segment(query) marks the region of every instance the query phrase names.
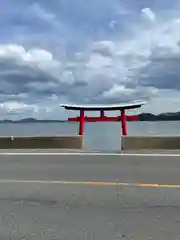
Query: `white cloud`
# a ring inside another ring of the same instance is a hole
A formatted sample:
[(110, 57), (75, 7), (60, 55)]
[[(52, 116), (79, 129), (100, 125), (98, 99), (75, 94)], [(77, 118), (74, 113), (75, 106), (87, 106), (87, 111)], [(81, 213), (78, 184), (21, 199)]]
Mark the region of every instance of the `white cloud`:
[(124, 88), (126, 87), (123, 85), (118, 85), (116, 84), (114, 85), (113, 85), (111, 89), (106, 91), (102, 94), (102, 97), (109, 99), (107, 98), (116, 98), (114, 99), (118, 98), (119, 94), (120, 95), (122, 96), (122, 94), (125, 98), (125, 96), (129, 97), (131, 95), (137, 90), (133, 89)]
[(23, 109), (24, 108), (28, 107), (29, 106), (23, 103), (20, 103), (16, 101), (7, 101), (9, 102), (5, 102), (5, 103), (1, 105), (2, 107), (9, 110), (10, 111), (18, 111)]
[(102, 70), (102, 68), (109, 67), (111, 67), (113, 63), (112, 59), (107, 57), (105, 57), (99, 54), (92, 54), (90, 57), (90, 58), (86, 66), (87, 68), (94, 69), (98, 69)]
[(104, 40), (106, 41), (95, 41), (92, 46), (92, 51), (95, 52), (96, 52), (104, 56), (113, 56), (116, 50), (116, 46), (114, 42), (112, 41)]
[[(180, 19), (172, 14), (171, 16), (162, 21), (161, 15), (158, 11), (153, 11), (149, 8), (144, 8), (141, 12), (139, 23), (134, 23), (132, 32), (128, 32), (128, 36), (114, 37), (103, 34), (98, 37), (93, 37), (86, 42), (75, 51), (69, 54), (69, 48), (60, 48), (57, 52), (40, 45), (33, 46), (17, 44), (12, 39), (12, 44), (5, 43), (0, 45), (0, 84), (4, 87), (0, 89), (0, 98), (1, 108), (8, 113), (15, 112), (19, 114), (25, 113), (38, 115), (47, 113), (48, 116), (58, 116), (57, 111), (60, 102), (117, 102), (142, 98), (148, 99), (149, 103), (147, 109), (161, 111), (162, 109), (159, 104), (155, 104), (155, 100), (162, 103), (166, 98), (166, 107), (178, 106), (179, 102), (180, 82), (179, 64), (180, 58)], [(58, 26), (62, 26), (58, 14), (38, 5), (32, 5), (29, 11), (34, 12), (33, 17), (40, 18), (42, 22), (48, 23), (58, 35), (53, 35), (55, 43), (57, 41), (57, 36), (62, 34)], [(113, 27), (119, 20), (108, 18), (106, 23)], [(80, 35), (73, 37), (82, 41)], [(145, 19), (151, 22), (148, 25)], [(119, 29), (119, 35), (121, 35), (121, 29)], [(96, 21), (98, 21), (98, 15), (96, 11), (97, 17)], [(180, 8), (175, 10), (180, 12)], [(71, 21), (71, 29), (73, 25)], [(48, 35), (46, 31), (47, 39)]]
[(146, 8), (142, 9), (142, 16), (147, 19), (153, 22), (156, 20), (156, 14), (149, 8)]

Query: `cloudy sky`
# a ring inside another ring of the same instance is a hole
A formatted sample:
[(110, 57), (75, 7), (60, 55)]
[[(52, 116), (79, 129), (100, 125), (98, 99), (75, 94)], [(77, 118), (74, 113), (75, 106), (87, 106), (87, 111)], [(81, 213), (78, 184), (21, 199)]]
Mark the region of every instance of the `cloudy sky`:
[(167, 111), (180, 111), (180, 0), (51, 0), (0, 0), (0, 7), (0, 118), (13, 118), (32, 117), (57, 119), (66, 117), (65, 111), (59, 107), (59, 103), (114, 103), (125, 102), (140, 99), (147, 100), (147, 105), (140, 110), (156, 113)]

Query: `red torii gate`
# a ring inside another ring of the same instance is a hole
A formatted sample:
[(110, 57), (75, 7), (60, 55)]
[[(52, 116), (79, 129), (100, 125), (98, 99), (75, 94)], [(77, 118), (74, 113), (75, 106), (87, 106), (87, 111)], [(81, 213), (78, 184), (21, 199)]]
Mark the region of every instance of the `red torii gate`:
[[(140, 120), (139, 119), (139, 117), (135, 115), (131, 116), (126, 116), (125, 111), (126, 110), (128, 110), (138, 108), (139, 108), (146, 103), (144, 102), (134, 102), (126, 104), (98, 105), (77, 105), (61, 104), (61, 106), (65, 108), (67, 110), (76, 110), (80, 111), (80, 116), (78, 117), (72, 117), (68, 118), (68, 122), (69, 121), (79, 122), (79, 135), (83, 136), (84, 134), (84, 123), (87, 122), (103, 122), (117, 121), (122, 123), (122, 135), (125, 136), (127, 135), (127, 130), (126, 121)], [(105, 116), (104, 112), (107, 111), (114, 111), (116, 110), (120, 111), (120, 116), (112, 117)], [(85, 111), (99, 111), (101, 116), (97, 117), (91, 117), (85, 116)]]

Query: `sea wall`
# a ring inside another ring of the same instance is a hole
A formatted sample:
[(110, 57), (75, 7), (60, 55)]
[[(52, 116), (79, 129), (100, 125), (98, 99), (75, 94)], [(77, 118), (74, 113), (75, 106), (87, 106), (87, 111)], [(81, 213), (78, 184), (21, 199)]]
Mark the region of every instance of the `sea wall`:
[(123, 136), (121, 140), (121, 149), (124, 150), (128, 150), (145, 149), (180, 149), (180, 137), (176, 136)]
[[(26, 136), (20, 137), (18, 136), (0, 137), (0, 149), (83, 149), (84, 141), (83, 136), (75, 135), (73, 136)], [(176, 136), (122, 136), (121, 139), (121, 149), (124, 150), (150, 149), (180, 149), (180, 137)]]
[(32, 136), (34, 137), (28, 136), (18, 137), (14, 136), (8, 137), (0, 137), (0, 149), (48, 149), (82, 149), (83, 147), (83, 138), (84, 137), (76, 135), (78, 136), (55, 136), (57, 137), (51, 136), (44, 137), (38, 136)]

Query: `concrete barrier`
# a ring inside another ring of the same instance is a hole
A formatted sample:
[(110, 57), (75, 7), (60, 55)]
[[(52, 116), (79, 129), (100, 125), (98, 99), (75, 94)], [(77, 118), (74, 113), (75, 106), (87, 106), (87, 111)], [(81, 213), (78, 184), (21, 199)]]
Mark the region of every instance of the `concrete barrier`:
[(121, 140), (121, 149), (127, 150), (146, 149), (180, 149), (180, 137), (176, 136), (123, 136)]
[(54, 149), (82, 149), (83, 147), (83, 138), (84, 137), (76, 135), (78, 136), (58, 136), (54, 137), (48, 136), (31, 136), (16, 137), (12, 136), (8, 137), (0, 137), (0, 149), (47, 149), (45, 148)]

